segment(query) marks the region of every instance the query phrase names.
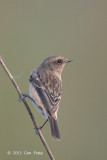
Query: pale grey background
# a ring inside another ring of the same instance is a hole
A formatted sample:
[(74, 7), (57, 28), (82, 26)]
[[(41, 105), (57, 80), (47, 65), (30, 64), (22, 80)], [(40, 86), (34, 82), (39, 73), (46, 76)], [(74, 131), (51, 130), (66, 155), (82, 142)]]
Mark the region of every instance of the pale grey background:
[[(35, 68), (47, 57), (53, 55), (61, 55), (67, 58), (73, 58), (74, 62), (66, 66), (62, 75), (63, 81), (63, 94), (58, 115), (58, 120), (61, 137), (61, 141), (52, 140), (48, 124), (43, 128), (43, 133), (56, 159), (69, 160), (107, 160), (107, 64), (107, 0), (53, 0), (0, 0), (0, 54), (23, 92), (28, 93), (29, 84), (28, 79), (31, 71)], [(45, 150), (37, 135), (35, 135), (32, 123), (23, 104), (18, 102), (18, 97), (16, 92), (7, 76), (0, 65), (0, 159), (5, 160), (36, 160), (45, 160), (49, 159)], [(19, 156), (7, 155), (7, 151), (39, 151), (43, 152), (43, 156), (24, 156), (26, 155)], [(27, 100), (34, 114), (34, 115), (40, 126), (45, 120), (37, 113), (29, 100)]]

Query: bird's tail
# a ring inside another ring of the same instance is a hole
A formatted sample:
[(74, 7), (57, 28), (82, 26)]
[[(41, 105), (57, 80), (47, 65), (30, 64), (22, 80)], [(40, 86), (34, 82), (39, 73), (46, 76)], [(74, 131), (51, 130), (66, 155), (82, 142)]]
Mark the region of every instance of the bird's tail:
[(49, 117), (50, 128), (51, 130), (51, 134), (53, 138), (58, 140), (59, 139), (60, 139), (59, 129), (58, 128), (57, 120), (53, 117)]

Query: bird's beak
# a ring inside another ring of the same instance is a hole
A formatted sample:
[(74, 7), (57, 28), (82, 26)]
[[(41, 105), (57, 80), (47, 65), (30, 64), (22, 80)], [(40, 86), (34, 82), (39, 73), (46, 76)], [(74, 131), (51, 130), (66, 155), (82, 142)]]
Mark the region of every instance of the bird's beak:
[(74, 60), (72, 59), (66, 59), (66, 62), (70, 62)]

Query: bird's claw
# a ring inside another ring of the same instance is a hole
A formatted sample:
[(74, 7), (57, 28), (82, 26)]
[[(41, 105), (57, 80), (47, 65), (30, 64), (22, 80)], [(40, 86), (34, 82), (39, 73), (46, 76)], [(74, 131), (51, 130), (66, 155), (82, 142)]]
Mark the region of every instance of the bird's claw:
[(19, 96), (18, 101), (20, 102), (25, 98), (27, 94), (26, 93), (22, 93), (22, 96)]
[[(38, 136), (39, 134), (39, 132), (38, 131), (42, 129), (40, 126), (39, 128), (35, 130), (35, 132)], [(34, 129), (35, 129), (35, 128), (34, 127)]]

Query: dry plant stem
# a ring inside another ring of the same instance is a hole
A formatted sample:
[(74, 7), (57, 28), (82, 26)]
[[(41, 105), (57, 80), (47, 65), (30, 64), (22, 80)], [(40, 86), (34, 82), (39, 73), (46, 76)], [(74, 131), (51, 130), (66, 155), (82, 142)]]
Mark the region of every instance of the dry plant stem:
[[(5, 71), (12, 82), (15, 88), (16, 88), (16, 92), (17, 91), (19, 96), (21, 97), (22, 95), (21, 91), (18, 86), (13, 77), (6, 66), (2, 59), (3, 58), (0, 58), (0, 62)], [(51, 160), (55, 160), (55, 159), (47, 143), (40, 130), (38, 130), (38, 134), (47, 152)], [(28, 112), (33, 123), (35, 128), (38, 129), (38, 126), (35, 120), (30, 108), (27, 103), (25, 99), (22, 99), (23, 102)]]

